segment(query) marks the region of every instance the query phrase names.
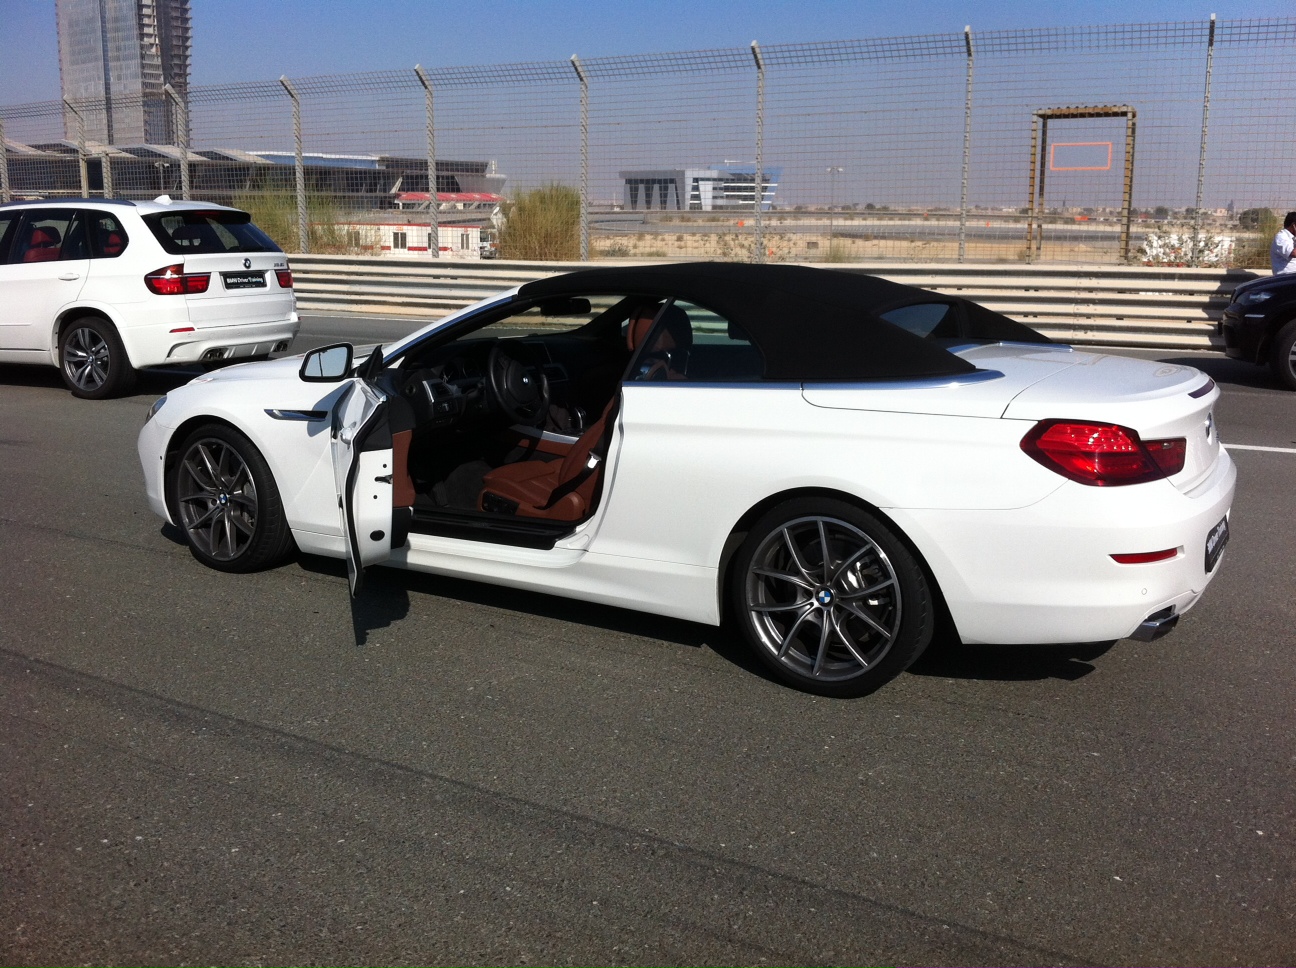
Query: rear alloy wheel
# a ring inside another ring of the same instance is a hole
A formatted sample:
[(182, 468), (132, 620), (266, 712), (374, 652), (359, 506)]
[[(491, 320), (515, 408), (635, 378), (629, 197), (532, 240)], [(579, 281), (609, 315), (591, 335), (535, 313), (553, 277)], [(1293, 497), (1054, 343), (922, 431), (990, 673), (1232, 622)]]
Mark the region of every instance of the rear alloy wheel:
[(60, 334), (59, 347), (60, 368), (65, 385), (75, 396), (86, 399), (103, 399), (127, 392), (134, 383), (136, 373), (113, 326), (105, 320), (95, 317), (82, 317), (66, 325)]
[(1270, 351), (1270, 365), (1275, 375), (1286, 390), (1296, 390), (1296, 320), (1289, 322), (1277, 333)]
[(274, 479), (262, 455), (246, 437), (229, 427), (214, 425), (198, 429), (183, 442), (171, 479), (172, 503), (194, 558), (214, 569), (230, 572), (250, 572), (277, 564), (286, 557), (292, 546), (291, 535)]
[(932, 596), (922, 570), (909, 549), (876, 517), (844, 502), (827, 499), (796, 499), (773, 509), (755, 524), (735, 559), (732, 590), (735, 618), (759, 657), (781, 680), (806, 691), (833, 696), (860, 696), (873, 691), (906, 669), (928, 647), (934, 628)]

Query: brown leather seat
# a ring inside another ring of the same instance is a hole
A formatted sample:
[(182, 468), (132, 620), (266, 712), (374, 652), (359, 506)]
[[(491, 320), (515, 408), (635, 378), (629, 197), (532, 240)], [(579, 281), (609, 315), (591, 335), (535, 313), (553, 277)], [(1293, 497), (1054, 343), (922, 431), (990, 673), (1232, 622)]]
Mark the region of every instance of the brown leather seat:
[(598, 420), (585, 430), (564, 458), (550, 461), (524, 460), (496, 468), (485, 475), (478, 508), (487, 511), (513, 512), (519, 516), (541, 518), (558, 521), (578, 521), (593, 509), (602, 477), (602, 465), (619, 402), (619, 393), (609, 403)]
[[(578, 521), (590, 515), (596, 503), (603, 474), (603, 465), (620, 401), (619, 391), (611, 399), (598, 419), (584, 431), (567, 454), (559, 461), (524, 460), (491, 470), (484, 477), (478, 503), (481, 510), (559, 521)], [(657, 307), (654, 303), (630, 319), (626, 335), (627, 348), (632, 352), (651, 330)]]

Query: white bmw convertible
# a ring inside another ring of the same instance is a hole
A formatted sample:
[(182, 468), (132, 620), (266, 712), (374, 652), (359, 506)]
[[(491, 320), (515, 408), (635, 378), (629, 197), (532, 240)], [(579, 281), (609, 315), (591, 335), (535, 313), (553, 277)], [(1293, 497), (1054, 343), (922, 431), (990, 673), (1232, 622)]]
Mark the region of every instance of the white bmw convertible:
[(831, 695), (863, 695), (895, 676), (921, 655), (939, 625), (968, 643), (1060, 643), (1155, 637), (1168, 631), (1206, 590), (1225, 548), (1236, 473), (1212, 419), (1218, 388), (1196, 369), (1074, 350), (974, 303), (854, 273), (797, 267), (705, 263), (587, 270), (536, 281), (458, 312), (360, 360), (347, 344), (203, 375), (155, 403), (138, 441), (151, 508), (182, 531), (198, 561), (240, 573), (274, 565), (296, 550), (348, 559), (354, 593), (367, 567), (380, 564), (497, 583), (713, 624), (731, 620), (775, 674), (796, 687)]

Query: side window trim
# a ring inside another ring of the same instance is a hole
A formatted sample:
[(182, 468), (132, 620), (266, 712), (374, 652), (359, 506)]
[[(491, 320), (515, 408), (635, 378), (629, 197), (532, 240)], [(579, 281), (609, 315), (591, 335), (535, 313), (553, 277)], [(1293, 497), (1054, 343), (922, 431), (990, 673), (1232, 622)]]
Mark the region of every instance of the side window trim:
[[(71, 213), (60, 249), (59, 261), (78, 261), (90, 258), (87, 225), (87, 213), (81, 210), (76, 210)], [(74, 243), (79, 243), (80, 254), (73, 255)]]

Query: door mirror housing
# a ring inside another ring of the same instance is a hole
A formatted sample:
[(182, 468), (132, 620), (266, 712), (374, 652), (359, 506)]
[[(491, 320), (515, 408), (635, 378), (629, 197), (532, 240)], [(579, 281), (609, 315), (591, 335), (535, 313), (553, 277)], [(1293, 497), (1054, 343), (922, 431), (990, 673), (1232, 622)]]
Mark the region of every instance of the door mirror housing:
[(350, 344), (336, 344), (311, 351), (304, 357), (299, 373), (300, 380), (307, 382), (337, 382), (347, 377), (351, 373), (353, 348)]

